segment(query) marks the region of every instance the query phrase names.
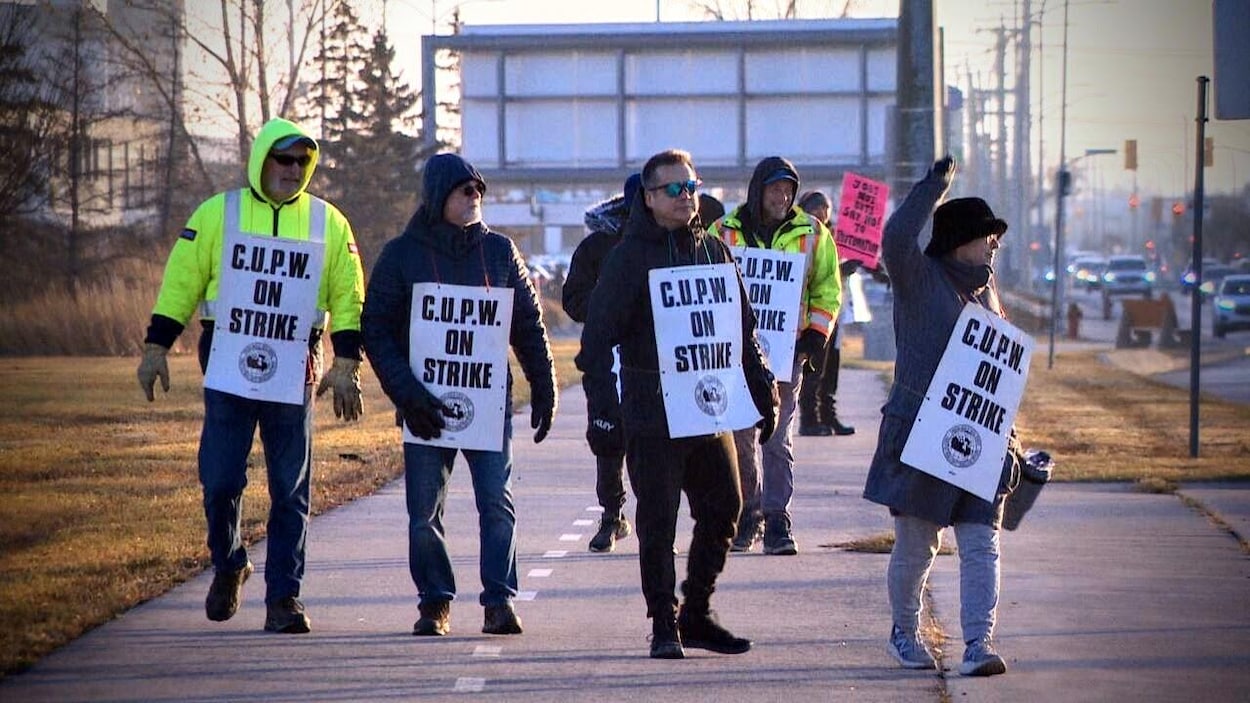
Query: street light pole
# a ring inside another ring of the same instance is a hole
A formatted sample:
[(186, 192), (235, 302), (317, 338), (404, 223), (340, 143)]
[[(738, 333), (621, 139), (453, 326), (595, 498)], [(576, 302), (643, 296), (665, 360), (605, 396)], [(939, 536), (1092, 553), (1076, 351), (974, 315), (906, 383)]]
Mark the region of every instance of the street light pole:
[(1054, 280), (1052, 284), (1052, 313), (1049, 334), (1048, 369), (1053, 368), (1054, 362), (1056, 329), (1059, 323), (1063, 297), (1062, 290), (1064, 283), (1061, 273), (1061, 264), (1064, 245), (1064, 192), (1070, 180), (1065, 161), (1066, 133), (1068, 38), (1068, 26), (1069, 0), (1064, 0), (1062, 54), (1059, 170), (1056, 176), (1056, 213), (1054, 247)]

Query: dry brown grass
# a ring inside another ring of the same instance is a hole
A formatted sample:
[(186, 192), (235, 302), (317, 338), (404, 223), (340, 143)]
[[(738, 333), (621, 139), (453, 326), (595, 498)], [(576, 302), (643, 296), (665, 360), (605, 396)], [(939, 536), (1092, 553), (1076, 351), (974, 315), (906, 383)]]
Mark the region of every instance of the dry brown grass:
[[(174, 388), (151, 405), (144, 401), (134, 376), (135, 358), (0, 358), (0, 525), (0, 671), (11, 674), (85, 631), (199, 573), (207, 563), (195, 460), (202, 410), (199, 369), (190, 354), (171, 357)], [(1052, 372), (1035, 362), (1020, 419), (1027, 445), (1048, 448), (1058, 461), (1057, 480), (1148, 480), (1152, 483), (1250, 477), (1250, 409), (1206, 399), (1202, 407), (1203, 457), (1187, 458), (1188, 394), (1104, 364), (1094, 354), (1060, 355)], [(328, 402), (318, 405), (314, 449), (314, 510), (320, 512), (370, 492), (401, 474), (399, 435), (389, 406), (371, 373), (364, 373), (366, 415), (362, 423), (346, 426), (335, 420)], [(256, 450), (245, 500), (245, 530), (250, 542), (262, 537), (267, 506), (262, 455)], [(572, 364), (576, 338), (553, 339), (561, 384), (575, 383), (580, 379)], [(848, 363), (889, 374), (889, 363), (857, 361), (860, 340), (849, 337), (843, 351)], [(516, 388), (518, 408), (528, 403), (528, 387), (521, 381)]]
[[(1132, 372), (1103, 358), (1104, 352), (1087, 351), (1057, 355), (1053, 369), (1047, 369), (1045, 353), (1039, 349), (1031, 366), (1027, 389), (1017, 417), (1017, 426), (1024, 446), (1046, 449), (1056, 461), (1055, 481), (1144, 481), (1148, 483), (1208, 480), (1250, 480), (1250, 408), (1205, 396), (1200, 403), (1200, 458), (1189, 458), (1189, 393)], [(862, 360), (862, 339), (848, 336), (842, 350), (845, 365), (878, 371), (887, 386), (892, 380), (892, 363)]]
[[(134, 375), (135, 358), (9, 358), (0, 362), (0, 468), (0, 673), (17, 672), (61, 644), (196, 575), (208, 565), (196, 461), (202, 406), (200, 369), (190, 354), (170, 357), (173, 388), (150, 405), (144, 400)], [(393, 412), (371, 372), (362, 373), (367, 413), (359, 424), (346, 425), (334, 418), (330, 402), (318, 403), (314, 433), (313, 506), (317, 514), (374, 491), (403, 472), (399, 433), (393, 422)], [(263, 453), (255, 445), (244, 503), (244, 530), (249, 543), (263, 537), (268, 506)], [(554, 340), (558, 379), (567, 384), (580, 378), (571, 364), (577, 340)], [(516, 406), (528, 404), (529, 388), (517, 372)]]

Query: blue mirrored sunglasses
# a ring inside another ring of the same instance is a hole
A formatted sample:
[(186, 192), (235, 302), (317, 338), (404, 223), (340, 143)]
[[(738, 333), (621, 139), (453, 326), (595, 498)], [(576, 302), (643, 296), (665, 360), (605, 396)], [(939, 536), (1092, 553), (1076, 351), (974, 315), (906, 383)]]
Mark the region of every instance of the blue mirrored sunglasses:
[(694, 198), (698, 187), (702, 185), (702, 180), (689, 180), (682, 182), (675, 182), (664, 184), (650, 188), (648, 190), (662, 190), (669, 198), (678, 198), (682, 192), (687, 192)]

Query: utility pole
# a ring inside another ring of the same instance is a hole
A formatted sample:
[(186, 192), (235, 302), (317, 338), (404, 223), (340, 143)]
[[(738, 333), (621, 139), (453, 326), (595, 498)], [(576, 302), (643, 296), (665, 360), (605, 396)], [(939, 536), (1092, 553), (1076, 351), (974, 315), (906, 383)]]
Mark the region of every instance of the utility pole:
[[(1010, 221), (1013, 227), (1018, 227), (1021, 235), (1028, 234), (1027, 241), (1032, 242), (1034, 232), (1030, 231), (1029, 183), (1030, 167), (1030, 131), (1031, 113), (1030, 109), (1031, 31), (1031, 0), (1022, 0), (1022, 18), (1017, 29), (1017, 69), (1014, 94), (1015, 122), (1013, 153), (1013, 177), (1010, 214), (1014, 216)], [(1025, 245), (1013, 247), (1017, 273), (1028, 271), (1029, 248)]]
[[(1013, 226), (1019, 225), (1017, 221), (1012, 218), (1007, 186), (1008, 174), (1007, 164), (1008, 138), (1005, 79), (1006, 75), (1006, 27), (1001, 24), (995, 31), (994, 70), (995, 86), (993, 96), (996, 112), (996, 130), (991, 142), (992, 174), (990, 201), (1006, 215), (1005, 219)], [(1003, 281), (1009, 282), (1015, 279), (1015, 267), (1012, 254), (1003, 257), (1006, 270), (998, 273)]]
[(897, 71), (897, 106), (894, 123), (894, 162), (892, 166), (891, 190), (900, 200), (908, 191), (912, 183), (930, 168), (938, 152), (935, 113), (942, 103), (937, 94), (935, 62), (935, 37), (932, 0), (901, 0), (900, 5)]

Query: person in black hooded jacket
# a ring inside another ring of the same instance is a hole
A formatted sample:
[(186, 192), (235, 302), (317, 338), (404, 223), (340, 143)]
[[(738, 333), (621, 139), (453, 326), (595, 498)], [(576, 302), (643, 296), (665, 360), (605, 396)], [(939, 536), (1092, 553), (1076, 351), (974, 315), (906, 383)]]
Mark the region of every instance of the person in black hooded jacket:
[[(556, 407), (556, 384), (553, 359), (537, 296), (518, 250), (507, 236), (491, 231), (481, 219), (481, 204), (486, 185), (478, 171), (456, 154), (439, 154), (428, 160), (423, 173), (423, 201), (401, 235), (387, 243), (372, 270), (362, 315), (362, 333), (367, 354), (382, 387), (413, 434), (423, 439), (438, 438), (445, 425), (446, 410), (418, 379), (410, 368), (409, 351), (413, 284), (429, 282), (456, 285), (512, 288), (514, 293), (509, 342), (531, 387), (533, 440), (540, 443), (550, 429)], [(518, 634), (523, 630), (512, 604), (518, 592), (515, 512), (511, 489), (511, 392), (513, 380), (509, 371), (501, 451), (467, 450), (413, 443), (404, 443), (405, 479), (409, 525), (409, 568), (418, 592), (420, 618), (413, 627), (416, 635), (446, 635), (450, 630), (450, 602), (455, 598), (455, 582), (441, 521), (448, 483), (457, 451), (464, 453), (472, 476), (480, 522), (482, 592), (479, 599), (485, 610), (485, 634)]]
[[(585, 212), (585, 223), (590, 232), (577, 247), (572, 255), (567, 278), (562, 289), (562, 303), (565, 311), (575, 322), (584, 323), (591, 293), (598, 281), (602, 265), (608, 254), (620, 242), (621, 232), (641, 183), (641, 174), (630, 174), (624, 184), (623, 193), (595, 205)], [(627, 537), (632, 533), (632, 526), (623, 513), (626, 495), (623, 478), (624, 466), (624, 452), (617, 452), (606, 456), (596, 456), (596, 496), (603, 511), (597, 531), (590, 541), (589, 548), (591, 552), (604, 553), (613, 551), (617, 540)]]
[[(671, 149), (651, 157), (642, 171), (643, 191), (634, 201), (621, 241), (608, 256), (590, 302), (576, 363), (583, 375), (589, 418), (587, 439), (598, 457), (625, 450), (630, 480), (637, 502), (635, 521), (639, 541), (642, 587), (652, 625), (651, 658), (683, 658), (685, 645), (725, 653), (746, 653), (752, 644), (720, 627), (708, 604), (718, 576), (723, 569), (741, 507), (736, 455), (731, 432), (671, 439), (661, 388), (654, 316), (648, 286), (649, 270), (680, 266), (733, 263), (728, 247), (707, 234), (697, 214), (697, 180), (690, 154)], [(742, 325), (743, 368), (752, 399), (761, 416), (762, 437), (770, 435), (776, 421), (776, 388), (754, 335), (754, 317), (739, 276)], [(695, 521), (679, 616), (673, 551), (676, 521), (683, 489)], [(612, 349), (620, 345), (621, 391), (618, 397)]]

